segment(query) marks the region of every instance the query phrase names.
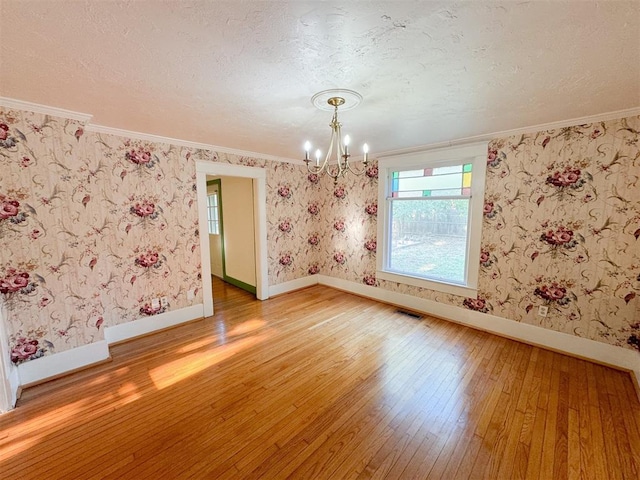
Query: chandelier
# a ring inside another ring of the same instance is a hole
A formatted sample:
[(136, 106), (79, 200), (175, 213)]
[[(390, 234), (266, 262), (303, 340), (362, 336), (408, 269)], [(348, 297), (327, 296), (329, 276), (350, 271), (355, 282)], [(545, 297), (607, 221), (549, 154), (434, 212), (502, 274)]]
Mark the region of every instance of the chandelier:
[[(341, 89), (321, 91), (312, 97), (312, 103), (321, 110), (333, 110), (333, 116), (330, 124), (331, 130), (331, 139), (325, 157), (321, 161), (322, 153), (318, 148), (315, 152), (315, 163), (310, 160), (311, 143), (307, 141), (304, 146), (305, 156), (304, 160), (309, 172), (313, 174), (319, 174), (324, 173), (333, 178), (335, 183), (349, 172), (356, 175), (361, 175), (366, 171), (369, 149), (367, 143), (363, 144), (363, 169), (356, 169), (349, 162), (350, 155), (349, 151), (350, 139), (349, 135), (342, 136), (341, 129), (342, 125), (338, 120), (338, 107), (343, 106), (343, 111), (356, 107), (363, 98), (357, 92)], [(330, 162), (335, 149), (335, 164)]]

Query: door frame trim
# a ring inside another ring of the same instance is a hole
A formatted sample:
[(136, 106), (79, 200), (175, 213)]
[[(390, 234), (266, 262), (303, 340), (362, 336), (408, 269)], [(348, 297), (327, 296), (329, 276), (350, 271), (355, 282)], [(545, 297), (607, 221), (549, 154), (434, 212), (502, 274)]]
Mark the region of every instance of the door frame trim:
[(203, 316), (210, 316), (214, 314), (212, 287), (207, 217), (207, 191), (206, 176), (233, 176), (253, 179), (254, 203), (254, 218), (256, 273), (256, 296), (260, 301), (268, 298), (267, 224), (266, 215), (266, 170), (261, 168), (198, 160), (196, 164), (196, 187), (198, 210), (201, 257), (201, 270), (203, 293)]

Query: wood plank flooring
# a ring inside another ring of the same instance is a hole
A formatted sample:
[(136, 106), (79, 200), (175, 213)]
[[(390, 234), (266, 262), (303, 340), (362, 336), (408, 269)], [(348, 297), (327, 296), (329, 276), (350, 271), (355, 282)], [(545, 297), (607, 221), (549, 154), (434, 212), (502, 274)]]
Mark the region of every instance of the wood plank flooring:
[(318, 285), (259, 303), (240, 289), (215, 281), (214, 288), (216, 316), (112, 347), (113, 361), (25, 390), (16, 410), (0, 417), (0, 478), (85, 479), (169, 479), (176, 478), (257, 479), (361, 479), (640, 479), (640, 407), (628, 374), (429, 317), (418, 319), (397, 312), (395, 308)]

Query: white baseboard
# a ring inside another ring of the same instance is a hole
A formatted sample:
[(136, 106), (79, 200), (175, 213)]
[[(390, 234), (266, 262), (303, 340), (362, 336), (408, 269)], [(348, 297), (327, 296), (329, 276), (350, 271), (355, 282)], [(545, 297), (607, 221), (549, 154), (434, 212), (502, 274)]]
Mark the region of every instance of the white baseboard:
[(104, 340), (26, 362), (18, 365), (17, 374), (19, 384), (14, 385), (16, 393), (19, 386), (23, 386), (41, 382), (50, 378), (66, 373), (100, 362), (109, 358), (109, 345), (115, 343), (159, 330), (202, 317), (203, 305), (200, 304), (169, 312), (106, 328)]
[[(500, 317), (412, 296), (393, 292), (345, 280), (317, 274), (319, 284), (335, 288), (384, 302), (429, 314), (485, 331), (533, 345), (629, 371), (635, 378), (636, 385), (640, 385), (640, 354), (635, 351), (576, 336), (510, 320)], [(640, 399), (640, 390), (637, 391)]]
[(109, 358), (110, 356), (107, 342), (104, 340), (100, 341), (43, 357), (23, 363), (18, 366), (18, 373), (21, 386), (37, 383), (49, 378), (78, 369)]
[(308, 287), (319, 283), (318, 275), (313, 275), (304, 277), (274, 285), (269, 286), (269, 297), (286, 293)]
[(130, 339), (189, 321), (203, 317), (203, 304), (198, 304), (192, 306), (147, 317), (142, 318), (137, 320), (105, 328), (105, 339), (110, 345), (119, 342)]

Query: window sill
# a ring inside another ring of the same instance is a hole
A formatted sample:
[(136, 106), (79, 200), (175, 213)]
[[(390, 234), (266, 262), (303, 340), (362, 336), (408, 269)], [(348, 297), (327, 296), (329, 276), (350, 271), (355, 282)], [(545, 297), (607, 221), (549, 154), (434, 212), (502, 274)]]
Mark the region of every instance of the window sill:
[(375, 276), (379, 279), (415, 286), (427, 289), (470, 298), (477, 298), (477, 288), (425, 279), (402, 274), (378, 270)]

